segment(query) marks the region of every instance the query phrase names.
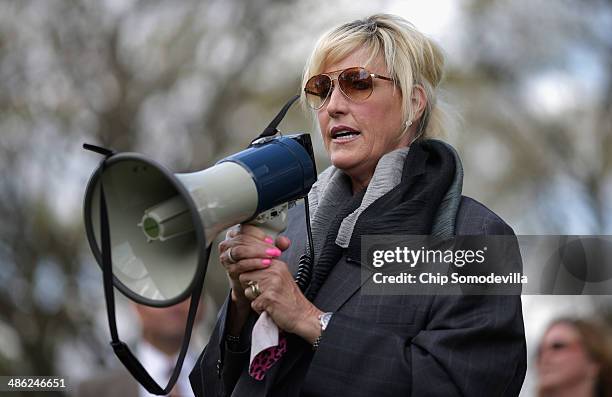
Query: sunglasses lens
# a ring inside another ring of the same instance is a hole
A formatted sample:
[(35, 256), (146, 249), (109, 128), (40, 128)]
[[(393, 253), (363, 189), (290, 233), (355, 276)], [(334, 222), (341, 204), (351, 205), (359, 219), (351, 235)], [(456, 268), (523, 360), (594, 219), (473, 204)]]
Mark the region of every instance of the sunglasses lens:
[[(355, 101), (364, 101), (372, 94), (373, 88), (373, 84), (371, 75), (366, 69), (359, 67), (347, 68), (338, 75), (338, 84), (340, 89), (344, 94), (348, 98)], [(304, 89), (307, 101), (310, 106), (315, 109), (320, 109), (328, 97), (333, 87), (332, 79), (329, 75), (321, 74), (312, 77), (308, 80)]]
[(341, 90), (351, 99), (357, 101), (362, 101), (366, 99), (371, 95), (373, 86), (372, 85), (372, 78), (367, 70), (360, 68), (349, 68), (341, 73), (338, 78), (338, 82)]
[(310, 106), (315, 109), (319, 109), (327, 98), (329, 94), (332, 87), (332, 81), (329, 76), (323, 75), (316, 75), (309, 79), (306, 84), (304, 89), (307, 101)]

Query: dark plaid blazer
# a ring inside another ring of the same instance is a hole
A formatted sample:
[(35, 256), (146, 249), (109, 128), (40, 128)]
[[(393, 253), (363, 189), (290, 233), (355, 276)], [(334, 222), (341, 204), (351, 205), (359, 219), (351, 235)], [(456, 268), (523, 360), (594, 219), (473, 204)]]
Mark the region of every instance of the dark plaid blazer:
[[(263, 381), (255, 381), (247, 373), (249, 352), (233, 353), (225, 349), (224, 336), (227, 302), (221, 310), (213, 336), (192, 372), (190, 379), (196, 396), (262, 396), (266, 395), (345, 396), (518, 396), (526, 372), (526, 348), (520, 296), (425, 296), (421, 295), (389, 296), (360, 294), (361, 278), (360, 267), (341, 259), (333, 269), (313, 302), (320, 310), (335, 312), (319, 347), (308, 366), (300, 370), (299, 354), (284, 359), (272, 368)], [(457, 214), (455, 231), (457, 235), (514, 235), (512, 229), (492, 211), (471, 198), (463, 197)], [(285, 234), (292, 240), (292, 247), (282, 257), (289, 265), (295, 267), (307, 241), (303, 213), (298, 208), (290, 213), (290, 227)], [(248, 338), (252, 319), (243, 336)]]

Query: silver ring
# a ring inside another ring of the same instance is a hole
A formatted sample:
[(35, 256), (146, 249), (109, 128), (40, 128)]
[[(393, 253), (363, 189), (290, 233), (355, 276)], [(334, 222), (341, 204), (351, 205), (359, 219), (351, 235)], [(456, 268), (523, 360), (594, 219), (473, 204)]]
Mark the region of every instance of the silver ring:
[(233, 247), (230, 247), (227, 252), (227, 256), (230, 264), (233, 264), (237, 262), (232, 256), (231, 252)]
[(262, 292), (257, 282), (255, 281), (250, 281), (246, 284), (250, 287), (252, 295), (256, 298), (260, 296), (262, 293)]

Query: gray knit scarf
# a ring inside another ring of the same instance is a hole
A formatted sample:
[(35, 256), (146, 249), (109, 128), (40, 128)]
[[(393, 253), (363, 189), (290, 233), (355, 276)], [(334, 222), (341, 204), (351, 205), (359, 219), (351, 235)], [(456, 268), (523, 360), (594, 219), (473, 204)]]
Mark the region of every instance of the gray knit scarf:
[[(312, 187), (308, 196), (311, 212), (311, 222), (315, 255), (320, 253), (327, 234), (327, 230), (339, 208), (345, 204), (352, 196), (352, 187), (349, 177), (342, 171), (334, 166), (330, 166), (320, 174), (317, 181)], [(343, 220), (338, 231), (335, 242), (340, 247), (347, 249), (356, 223), (362, 213), (373, 203), (395, 187), (401, 182), (403, 167), (410, 148), (403, 147), (383, 155), (377, 165), (360, 206)], [(455, 215), (458, 209), (461, 195), (463, 178), (463, 170), (460, 159), (453, 147), (441, 141), (437, 141), (454, 155), (456, 165), (454, 179), (438, 210), (432, 231), (432, 236), (436, 237), (447, 238), (454, 234), (455, 222)]]

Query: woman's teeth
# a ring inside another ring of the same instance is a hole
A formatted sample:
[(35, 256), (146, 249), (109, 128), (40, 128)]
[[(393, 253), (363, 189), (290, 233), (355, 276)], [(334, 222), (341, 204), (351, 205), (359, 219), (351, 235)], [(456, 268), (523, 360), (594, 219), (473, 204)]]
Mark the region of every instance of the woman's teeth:
[(336, 134), (335, 135), (333, 139), (335, 140), (342, 141), (350, 140), (359, 135), (359, 133), (351, 131), (347, 131), (345, 132), (340, 132)]

